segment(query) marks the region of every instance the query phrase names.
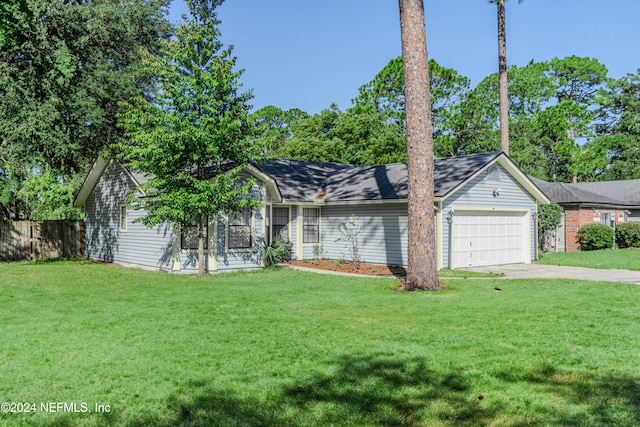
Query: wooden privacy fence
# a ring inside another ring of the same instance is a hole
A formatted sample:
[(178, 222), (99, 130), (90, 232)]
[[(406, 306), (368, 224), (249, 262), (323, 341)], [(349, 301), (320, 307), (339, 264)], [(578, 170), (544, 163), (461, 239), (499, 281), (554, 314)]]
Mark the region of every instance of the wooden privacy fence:
[(84, 257), (84, 221), (60, 220), (47, 220), (45, 221), (0, 221), (0, 261), (31, 260), (35, 259)]

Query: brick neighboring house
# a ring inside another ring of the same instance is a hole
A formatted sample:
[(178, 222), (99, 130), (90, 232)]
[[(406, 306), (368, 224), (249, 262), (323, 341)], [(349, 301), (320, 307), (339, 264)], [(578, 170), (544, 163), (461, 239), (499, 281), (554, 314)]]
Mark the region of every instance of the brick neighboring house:
[(564, 211), (563, 221), (561, 225), (551, 237), (551, 249), (556, 251), (576, 252), (581, 250), (578, 241), (578, 231), (584, 225), (591, 223), (603, 223), (615, 229), (618, 223), (632, 221), (640, 221), (640, 180), (628, 180), (578, 183), (552, 183), (532, 178), (535, 184), (546, 194), (548, 198), (561, 206)]

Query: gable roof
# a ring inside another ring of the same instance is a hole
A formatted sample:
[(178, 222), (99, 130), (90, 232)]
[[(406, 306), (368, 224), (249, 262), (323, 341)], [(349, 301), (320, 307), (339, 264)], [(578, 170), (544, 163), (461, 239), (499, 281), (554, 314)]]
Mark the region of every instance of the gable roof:
[[(288, 202), (339, 202), (362, 201), (406, 200), (408, 196), (408, 172), (406, 163), (399, 163), (371, 166), (363, 166), (281, 159), (272, 159), (259, 164), (258, 167), (277, 182), (284, 200)], [(517, 171), (519, 176), (514, 177), (542, 202), (549, 202), (546, 198), (510, 160), (502, 152), (494, 152), (434, 159), (434, 197), (445, 198), (460, 187), (471, 178), (490, 165), (498, 161), (513, 173)]]
[[(127, 175), (132, 181), (142, 196), (146, 195), (142, 189), (141, 186), (148, 182), (150, 178), (148, 175), (124, 166), (115, 160), (110, 160), (105, 157), (99, 157), (94, 164), (92, 168), (76, 195), (74, 202), (74, 207), (84, 207), (87, 200), (104, 171), (111, 162), (114, 162), (124, 170)], [(277, 184), (274, 180), (249, 163), (244, 169), (245, 172), (259, 179), (266, 184), (274, 200), (279, 201), (282, 199)]]
[(535, 178), (531, 178), (534, 183), (552, 200), (559, 204), (581, 204), (593, 206), (630, 208), (640, 207), (640, 180), (627, 180), (577, 183), (566, 183), (548, 182)]
[[(74, 200), (74, 207), (84, 207), (87, 199), (93, 190), (98, 181), (109, 164), (115, 160), (110, 160), (105, 157), (99, 157), (94, 164), (92, 168), (78, 191)], [(121, 166), (130, 179), (131, 179), (142, 196), (145, 192), (140, 189), (140, 181), (144, 176), (141, 174)]]
[[(408, 172), (406, 163), (399, 163), (371, 166), (364, 166), (282, 159), (271, 159), (258, 164), (248, 164), (244, 171), (265, 182), (274, 201), (293, 203), (343, 202), (407, 201), (408, 196)], [(540, 203), (549, 203), (547, 197), (526, 175), (522, 173), (503, 152), (493, 152), (434, 159), (434, 197), (441, 200), (455, 192), (471, 179), (497, 162)], [(101, 175), (109, 162), (99, 158), (76, 196), (75, 206), (83, 206)], [(144, 175), (123, 167), (138, 188), (149, 179)]]

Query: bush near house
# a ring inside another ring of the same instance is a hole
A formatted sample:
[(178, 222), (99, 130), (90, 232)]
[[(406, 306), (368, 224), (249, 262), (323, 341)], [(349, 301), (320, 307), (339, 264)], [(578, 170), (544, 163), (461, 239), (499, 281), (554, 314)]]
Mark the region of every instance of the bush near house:
[(582, 251), (587, 251), (612, 248), (614, 244), (614, 233), (612, 228), (603, 224), (593, 223), (595, 224), (588, 224), (581, 227), (578, 233), (578, 240)]
[(539, 242), (538, 243), (541, 250), (546, 252), (549, 246), (548, 242), (551, 237), (551, 233), (561, 224), (563, 213), (563, 209), (559, 205), (552, 201), (549, 205), (539, 204), (538, 207), (538, 222), (537, 220)]
[(280, 236), (276, 236), (270, 246), (263, 243), (262, 254), (262, 261), (265, 267), (269, 268), (273, 267), (282, 262), (289, 260), (292, 254), (291, 244), (286, 241)]
[(619, 248), (640, 248), (640, 223), (622, 223), (617, 225), (615, 235), (616, 244), (617, 244)]

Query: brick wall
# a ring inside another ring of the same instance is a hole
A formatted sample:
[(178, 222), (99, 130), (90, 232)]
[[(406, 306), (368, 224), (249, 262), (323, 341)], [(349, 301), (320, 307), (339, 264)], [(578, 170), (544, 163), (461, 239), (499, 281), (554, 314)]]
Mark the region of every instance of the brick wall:
[(615, 217), (616, 225), (624, 221), (624, 211), (610, 209), (566, 207), (564, 208), (565, 222), (565, 252), (577, 252), (581, 250), (578, 241), (578, 231), (584, 224), (599, 223), (600, 213), (604, 212), (615, 213)]
[(565, 208), (565, 252), (576, 252), (580, 250), (578, 242), (578, 231), (581, 225), (580, 214), (580, 209), (576, 208)]

